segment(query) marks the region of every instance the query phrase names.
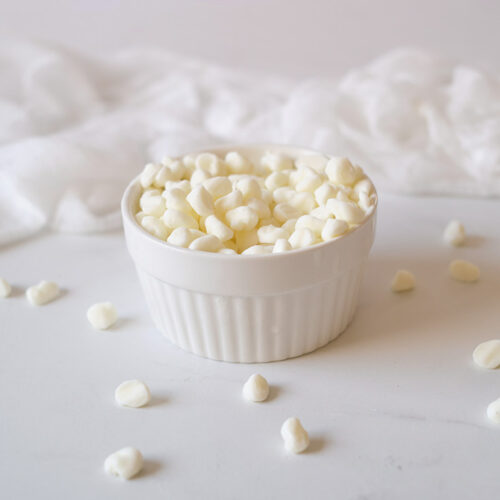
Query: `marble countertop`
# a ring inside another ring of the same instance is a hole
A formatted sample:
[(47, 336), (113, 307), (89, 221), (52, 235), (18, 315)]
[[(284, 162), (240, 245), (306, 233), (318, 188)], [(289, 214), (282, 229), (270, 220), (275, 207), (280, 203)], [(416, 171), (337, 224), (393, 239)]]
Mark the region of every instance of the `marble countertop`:
[[(500, 481), (500, 429), (486, 419), (486, 405), (500, 396), (500, 371), (484, 372), (472, 365), (471, 352), (479, 342), (500, 336), (500, 201), (434, 198), (408, 198), (384, 195), (380, 206), (378, 232), (363, 284), (359, 308), (353, 323), (338, 340), (311, 354), (288, 361), (259, 365), (239, 365), (210, 361), (188, 354), (167, 343), (152, 325), (121, 233), (89, 236), (71, 235), (46, 235), (0, 250), (0, 273), (16, 287), (14, 297), (0, 301), (0, 481), (4, 499), (170, 498), (175, 499), (329, 499), (386, 500), (495, 498)], [(108, 454), (128, 444), (140, 448), (146, 460), (145, 470), (135, 479), (126, 483), (104, 475), (102, 463)], [(147, 382), (154, 396), (151, 406), (141, 409), (117, 408), (112, 395), (119, 382), (136, 377)], [(282, 447), (280, 424), (291, 415), (299, 416), (313, 440), (309, 452), (289, 457)], [(86, 319), (87, 306), (105, 299), (114, 302), (121, 316), (116, 328), (107, 332), (93, 331)], [(42, 279), (55, 280), (65, 289), (60, 299), (42, 308), (29, 307), (22, 290)], [(262, 404), (247, 404), (241, 397), (242, 384), (252, 372), (261, 372), (273, 386), (270, 400)], [(481, 266), (481, 282), (466, 286), (447, 277), (447, 262), (460, 256)], [(470, 235), (468, 246), (452, 250), (441, 243), (441, 231), (450, 218), (462, 219)], [(408, 294), (392, 295), (387, 286), (397, 268), (408, 268), (417, 276), (417, 288)]]

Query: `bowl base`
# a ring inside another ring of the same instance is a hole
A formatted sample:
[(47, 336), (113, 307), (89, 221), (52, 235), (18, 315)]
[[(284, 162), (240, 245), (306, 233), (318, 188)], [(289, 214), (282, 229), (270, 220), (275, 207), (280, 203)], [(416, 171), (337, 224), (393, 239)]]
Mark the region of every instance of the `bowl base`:
[(329, 280), (312, 286), (279, 294), (243, 297), (206, 294), (172, 286), (138, 269), (139, 276), (154, 324), (167, 339), (180, 348), (206, 358), (222, 361), (245, 363), (258, 363), (282, 360), (299, 356), (313, 351), (327, 344), (341, 334), (352, 320), (357, 305), (363, 266), (359, 266)]

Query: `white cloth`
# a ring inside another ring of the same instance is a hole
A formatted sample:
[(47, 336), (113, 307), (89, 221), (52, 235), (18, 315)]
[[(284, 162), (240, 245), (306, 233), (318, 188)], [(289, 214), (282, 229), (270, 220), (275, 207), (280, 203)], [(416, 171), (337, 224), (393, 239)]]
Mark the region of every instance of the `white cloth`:
[(56, 230), (79, 232), (104, 231), (120, 226), (119, 205), (121, 194), (128, 181), (140, 171), (146, 161), (226, 142), (271, 142), (297, 144), (352, 158), (364, 167), (380, 189), (404, 193), (500, 196), (500, 79), (473, 68), (462, 66), (418, 50), (396, 50), (336, 80), (314, 78), (303, 81), (232, 71), (158, 51), (124, 51), (108, 57), (88, 57), (59, 48), (15, 43), (0, 46), (0, 244), (26, 237), (48, 227)]

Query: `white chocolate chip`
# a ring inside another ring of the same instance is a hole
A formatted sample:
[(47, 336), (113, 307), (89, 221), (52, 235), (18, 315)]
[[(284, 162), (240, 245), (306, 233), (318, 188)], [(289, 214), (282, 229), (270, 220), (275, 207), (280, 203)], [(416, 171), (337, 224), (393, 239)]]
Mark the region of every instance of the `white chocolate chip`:
[(274, 207), (273, 214), (274, 218), (278, 220), (279, 222), (283, 223), (290, 219), (296, 219), (302, 214), (299, 210), (288, 203), (279, 203)]
[(330, 181), (336, 184), (352, 185), (357, 179), (357, 174), (356, 170), (351, 163), (347, 158), (337, 157), (332, 157), (328, 162), (326, 166), (325, 171)]
[(4, 278), (0, 278), (0, 298), (6, 298), (10, 296), (12, 289), (11, 285)]
[(142, 227), (148, 232), (157, 238), (162, 240), (166, 239), (169, 233), (169, 229), (164, 225), (163, 221), (153, 216), (144, 216), (140, 222)]
[(218, 199), (215, 203), (215, 211), (216, 215), (220, 218), (224, 217), (226, 213), (230, 210), (240, 206), (243, 204), (243, 195), (239, 190), (235, 190), (230, 193)]
[(327, 201), (332, 198), (336, 197), (338, 189), (334, 187), (329, 183), (325, 182), (317, 188), (314, 192), (315, 199), (318, 205), (322, 206), (326, 205)]
[(217, 253), (232, 255), (237, 255), (237, 252), (231, 248), (221, 248)]
[(143, 469), (143, 457), (140, 451), (132, 447), (125, 447), (115, 452), (107, 457), (104, 463), (104, 468), (106, 473), (113, 476), (116, 476), (122, 479), (129, 479), (138, 474)]
[(143, 382), (139, 380), (129, 380), (120, 384), (115, 391), (115, 401), (121, 406), (136, 408), (142, 407), (148, 404), (151, 399), (151, 394), (147, 385)]
[(167, 239), (167, 243), (177, 246), (185, 248), (189, 247), (192, 241), (199, 237), (204, 236), (204, 233), (198, 230), (183, 227), (175, 228)]
[(196, 250), (208, 252), (215, 252), (219, 251), (222, 247), (222, 243), (216, 236), (208, 234), (210, 235), (205, 235), (195, 239), (191, 243), (188, 248), (192, 250)]
[(201, 185), (206, 181), (211, 178), (210, 174), (208, 173), (204, 170), (197, 168), (192, 172), (192, 174), (190, 180), (191, 186), (194, 187)]
[(289, 242), (293, 249), (304, 248), (312, 245), (316, 242), (317, 238), (313, 231), (308, 228), (297, 228), (292, 234), (289, 238)]
[(189, 194), (191, 190), (191, 182), (188, 180), (181, 180), (179, 181), (166, 181), (164, 190), (165, 189), (162, 194), (162, 196), (166, 199), (168, 198), (169, 192), (172, 189), (179, 189), (184, 192), (185, 195)]
[(174, 160), (168, 165), (169, 171), (170, 169), (172, 179), (168, 180), (179, 181), (187, 176), (188, 170), (184, 165), (183, 162), (179, 160)]
[(289, 417), (283, 424), (281, 428), (281, 435), (284, 441), (284, 445), (286, 450), (292, 453), (300, 453), (306, 450), (310, 443), (308, 434), (302, 425), (299, 419), (295, 417)]
[(487, 408), (487, 415), (490, 420), (495, 423), (500, 424), (500, 398), (490, 403)]
[(374, 191), (374, 188), (372, 183), (368, 178), (364, 178), (356, 183), (354, 187), (354, 192), (359, 196), (360, 193), (363, 192), (367, 193), (368, 195), (372, 195)]
[(141, 186), (145, 189), (151, 186), (155, 180), (156, 176), (160, 170), (161, 166), (153, 163), (148, 163), (144, 168), (144, 169), (140, 176), (140, 182)]
[(277, 240), (273, 248), (273, 253), (280, 253), (292, 250), (292, 247), (287, 239), (282, 238)]
[(365, 213), (368, 213), (373, 206), (375, 202), (375, 198), (374, 195), (370, 196), (365, 191), (361, 191), (359, 194), (358, 200), (358, 204), (361, 209), (365, 211)]
[(302, 176), (302, 173), (297, 169), (290, 171), (289, 178), (289, 186), (296, 192), (297, 192), (296, 187), (297, 183), (298, 183)]
[(372, 198), (369, 194), (362, 190), (359, 194), (354, 192), (350, 192), (349, 199), (351, 200), (355, 200), (357, 195), (357, 203), (361, 209), (365, 211), (365, 212), (374, 204), (375, 198), (375, 197)]
[(204, 181), (203, 185), (212, 197), (215, 201), (216, 200), (230, 193), (232, 189), (231, 181), (226, 177), (218, 176), (220, 177), (216, 177), (210, 178)]
[(185, 167), (194, 169), (195, 167), (196, 160), (196, 156), (192, 154), (187, 154), (189, 155), (185, 155), (182, 159), (182, 162)]
[(209, 153), (200, 153), (196, 158), (195, 162), (196, 168), (204, 171), (212, 177), (224, 175), (225, 173), (223, 165), (221, 161), (215, 154)]
[(261, 161), (262, 165), (268, 168), (273, 171), (289, 170), (293, 168), (293, 163), (292, 159), (285, 155), (281, 154), (277, 154), (268, 152), (263, 157)]
[(269, 191), (273, 191), (281, 187), (288, 186), (289, 180), (289, 174), (285, 171), (278, 171), (272, 173), (266, 177), (265, 182), (265, 186)]
[(146, 196), (144, 197), (151, 196), (161, 196), (162, 194), (162, 190), (157, 188), (151, 187), (150, 188), (144, 189), (142, 196)]
[(261, 226), (257, 231), (259, 243), (264, 244), (273, 244), (279, 239), (288, 239), (289, 235), (286, 230), (276, 226), (272, 225)]
[(259, 245), (254, 245), (246, 249), (242, 252), (242, 255), (259, 255), (268, 254), (272, 253), (273, 247), (272, 245), (261, 245), (257, 244)]
[(139, 202), (141, 210), (147, 215), (151, 215), (156, 217), (160, 217), (164, 212), (166, 207), (165, 200), (160, 194), (153, 194), (147, 191), (141, 197)]
[(254, 402), (260, 402), (264, 401), (268, 398), (269, 394), (269, 386), (267, 381), (262, 375), (258, 374), (252, 374), (246, 382), (243, 387), (243, 396), (246, 400)]
[(345, 189), (340, 188), (339, 189), (336, 196), (336, 200), (338, 200), (342, 202), (346, 202), (346, 203), (354, 205), (354, 204), (350, 198), (349, 193), (344, 190)]
[(237, 174), (248, 174), (252, 173), (253, 169), (251, 162), (238, 152), (230, 152), (226, 154), (225, 160), (229, 167), (232, 173)]
[(232, 174), (228, 176), (233, 188), (235, 188), (238, 181), (239, 181), (242, 179), (247, 178), (250, 176), (246, 174)]
[(266, 203), (270, 210), (270, 206), (273, 201), (273, 196), (272, 192), (267, 189), (263, 188), (261, 190), (261, 197), (262, 201)]
[(482, 343), (477, 346), (473, 352), (473, 359), (476, 365), (482, 368), (489, 369), (494, 369), (500, 367), (500, 339), (494, 339)]
[(160, 169), (156, 175), (154, 180), (153, 185), (158, 188), (164, 188), (167, 181), (175, 181), (180, 180), (173, 173), (171, 169), (167, 166), (163, 165)]
[(311, 211), (309, 215), (313, 216), (322, 220), (325, 221), (330, 218), (331, 218), (331, 214), (329, 210), (324, 205), (322, 206), (317, 207)]
[(298, 168), (306, 166), (316, 171), (321, 173), (325, 171), (325, 168), (328, 161), (328, 158), (323, 155), (317, 154), (306, 154), (301, 156), (297, 159), (295, 163)]
[(254, 178), (247, 176), (236, 182), (235, 188), (239, 190), (242, 194), (244, 200), (248, 200), (252, 198), (261, 198), (261, 189), (259, 183)]
[(301, 192), (295, 194), (288, 202), (291, 206), (295, 207), (301, 214), (306, 214), (312, 211), (317, 205), (313, 195), (309, 192)]
[(319, 187), (320, 187), (323, 181), (322, 177), (316, 172), (308, 167), (304, 167), (297, 171), (300, 175), (298, 181), (295, 186), (296, 191), (301, 192), (313, 192)]
[(57, 298), (60, 292), (58, 285), (54, 282), (42, 281), (37, 285), (32, 286), (26, 290), (26, 296), (29, 302), (33, 305), (40, 306), (48, 303), (52, 301)]
[(164, 197), (166, 201), (166, 206), (167, 210), (172, 209), (183, 212), (189, 215), (193, 215), (193, 211), (191, 205), (187, 202), (186, 197), (186, 193), (182, 189), (178, 188), (168, 189), (167, 195)]
[(199, 227), (197, 220), (193, 216), (181, 211), (173, 209), (167, 209), (161, 219), (166, 227), (172, 230), (181, 227), (196, 229)]
[(346, 233), (349, 227), (345, 221), (336, 219), (330, 219), (332, 218), (326, 220), (321, 233), (321, 238), (325, 241), (327, 241), (340, 236)]
[(266, 219), (271, 217), (271, 211), (268, 204), (261, 199), (257, 198), (253, 198), (247, 201), (247, 206), (253, 209), (257, 214), (260, 219)]
[(296, 224), (297, 220), (296, 218), (292, 218), (285, 221), (281, 227), (281, 228), (287, 232), (289, 236), (292, 234), (295, 229)]
[(100, 330), (105, 330), (107, 329), (116, 323), (118, 317), (116, 309), (111, 302), (104, 302), (100, 303), (97, 303), (93, 305), (88, 309), (87, 314), (87, 318), (93, 328)]
[(467, 261), (458, 259), (452, 261), (449, 266), (449, 272), (451, 277), (456, 280), (461, 282), (470, 283), (478, 281), (480, 276), (480, 272), (479, 268), (475, 265)]
[(206, 232), (215, 236), (220, 240), (224, 242), (232, 238), (234, 234), (230, 228), (214, 215), (210, 215), (205, 219), (205, 224)]
[(245, 206), (240, 206), (228, 211), (226, 214), (226, 218), (231, 228), (236, 231), (247, 231), (251, 230), (256, 227), (258, 222), (259, 218), (257, 214), (252, 208)]
[(160, 160), (161, 165), (168, 166), (172, 165), (176, 160), (169, 156), (165, 156)]
[(272, 196), (274, 201), (278, 204), (283, 203), (288, 203), (296, 194), (296, 193), (293, 189), (288, 186), (284, 186), (276, 189), (272, 192)]
[(211, 196), (207, 190), (202, 186), (197, 186), (188, 194), (186, 198), (189, 203), (195, 212), (201, 216), (208, 216), (214, 212), (214, 205), (213, 200)]
[(465, 243), (466, 237), (464, 226), (458, 220), (453, 220), (449, 222), (444, 231), (443, 236), (444, 241), (449, 245), (454, 246), (461, 246)]
[(338, 199), (329, 199), (326, 204), (327, 208), (336, 219), (343, 220), (350, 224), (359, 224), (365, 219), (365, 215), (362, 209), (356, 204), (354, 202), (342, 201)]
[(311, 215), (303, 215), (297, 219), (295, 227), (296, 229), (303, 228), (309, 228), (318, 238), (321, 234), (325, 224), (325, 221), (315, 217)]
[(395, 275), (391, 283), (391, 290), (397, 293), (409, 291), (414, 289), (415, 285), (415, 279), (414, 275), (410, 272), (406, 270), (398, 270)]

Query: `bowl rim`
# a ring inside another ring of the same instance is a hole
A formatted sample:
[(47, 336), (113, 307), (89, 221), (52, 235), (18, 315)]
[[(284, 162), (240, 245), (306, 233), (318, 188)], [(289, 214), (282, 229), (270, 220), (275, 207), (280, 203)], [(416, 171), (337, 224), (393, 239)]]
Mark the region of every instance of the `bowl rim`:
[[(369, 223), (375, 216), (378, 206), (378, 193), (374, 184), (370, 177), (365, 173), (366, 178), (372, 183), (375, 196), (375, 202), (371, 211), (359, 225), (344, 235), (306, 247), (277, 253), (244, 255), (240, 254), (226, 254), (215, 252), (208, 252), (190, 249), (173, 245), (152, 235), (141, 226), (132, 212), (131, 205), (132, 194), (136, 188), (140, 188), (139, 180), (142, 172), (132, 179), (126, 187), (121, 200), (121, 211), (123, 219), (143, 237), (145, 237), (152, 243), (160, 245), (164, 248), (185, 255), (196, 256), (210, 260), (223, 260), (244, 258), (246, 262), (251, 261), (267, 261), (267, 259), (284, 259), (306, 253), (311, 253), (329, 246), (339, 245), (340, 241), (345, 241)], [(219, 154), (225, 152), (234, 151), (238, 152), (244, 149), (254, 149), (273, 150), (277, 152), (296, 151), (302, 154), (316, 154), (333, 157), (334, 155), (306, 147), (273, 143), (227, 143), (207, 147), (175, 156), (182, 157), (186, 155), (205, 153), (204, 152)]]

